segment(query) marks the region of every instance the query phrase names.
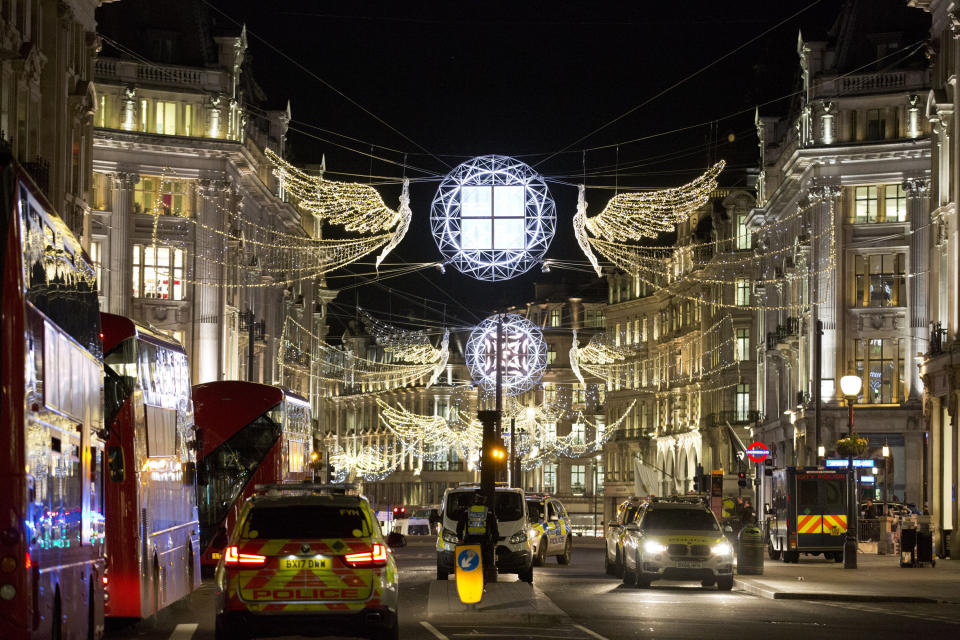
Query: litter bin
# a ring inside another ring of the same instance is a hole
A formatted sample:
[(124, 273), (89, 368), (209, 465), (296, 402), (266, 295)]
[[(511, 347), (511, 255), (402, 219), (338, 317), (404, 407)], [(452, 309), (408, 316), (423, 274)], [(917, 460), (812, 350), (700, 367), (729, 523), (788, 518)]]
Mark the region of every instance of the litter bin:
[(747, 525), (741, 531), (739, 537), (738, 562), (737, 572), (741, 575), (763, 575), (764, 555), (765, 549), (761, 530), (754, 525)]
[(904, 528), (901, 530), (900, 543), (900, 567), (916, 567), (917, 530), (914, 528)]

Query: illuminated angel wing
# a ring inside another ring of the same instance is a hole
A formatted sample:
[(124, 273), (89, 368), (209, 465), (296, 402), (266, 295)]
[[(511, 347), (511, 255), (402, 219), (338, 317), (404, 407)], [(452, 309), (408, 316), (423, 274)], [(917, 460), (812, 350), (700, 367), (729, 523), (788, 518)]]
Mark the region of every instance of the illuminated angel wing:
[(438, 362), (441, 358), (441, 349), (433, 347), (427, 334), (421, 330), (406, 330), (384, 322), (376, 318), (366, 310), (360, 310), (361, 319), (366, 330), (387, 353), (391, 353), (394, 359), (417, 364), (428, 364)]

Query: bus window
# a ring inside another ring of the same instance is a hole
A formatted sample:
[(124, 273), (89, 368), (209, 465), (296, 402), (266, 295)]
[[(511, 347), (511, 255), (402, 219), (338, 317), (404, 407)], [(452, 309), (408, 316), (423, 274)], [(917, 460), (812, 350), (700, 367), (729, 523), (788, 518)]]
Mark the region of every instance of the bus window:
[(136, 379), (136, 348), (134, 339), (130, 338), (122, 341), (104, 358), (104, 396), (105, 423), (108, 427), (112, 425), (118, 412), (134, 390)]

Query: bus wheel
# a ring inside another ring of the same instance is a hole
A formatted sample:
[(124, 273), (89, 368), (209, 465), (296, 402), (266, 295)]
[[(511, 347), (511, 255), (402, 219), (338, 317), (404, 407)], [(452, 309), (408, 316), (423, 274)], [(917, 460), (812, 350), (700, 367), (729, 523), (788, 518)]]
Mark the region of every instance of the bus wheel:
[(50, 636), (51, 640), (62, 640), (62, 614), (61, 599), (59, 589), (58, 589), (55, 596), (53, 611), (51, 618), (51, 632)]

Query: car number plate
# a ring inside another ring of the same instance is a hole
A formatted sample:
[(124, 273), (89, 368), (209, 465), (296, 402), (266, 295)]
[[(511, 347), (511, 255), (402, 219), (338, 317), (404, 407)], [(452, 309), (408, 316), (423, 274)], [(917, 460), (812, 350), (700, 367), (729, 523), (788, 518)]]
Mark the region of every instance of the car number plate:
[(321, 570), (330, 568), (331, 562), (329, 558), (316, 557), (318, 558), (288, 558), (284, 560), (284, 569), (298, 570), (307, 569), (319, 569)]
[(678, 568), (682, 568), (697, 569), (701, 568), (701, 562), (697, 561), (677, 561)]

